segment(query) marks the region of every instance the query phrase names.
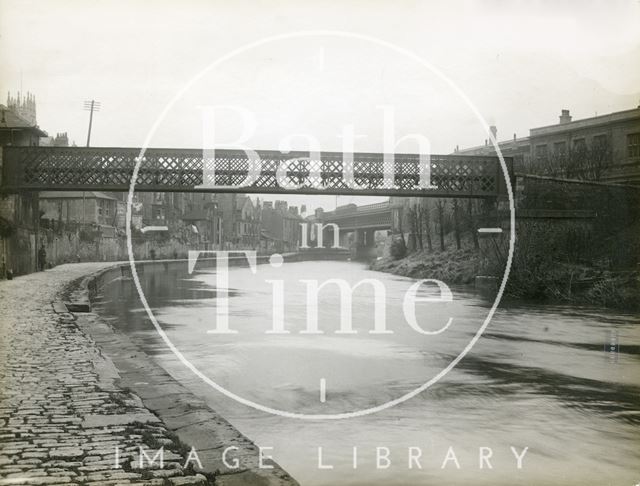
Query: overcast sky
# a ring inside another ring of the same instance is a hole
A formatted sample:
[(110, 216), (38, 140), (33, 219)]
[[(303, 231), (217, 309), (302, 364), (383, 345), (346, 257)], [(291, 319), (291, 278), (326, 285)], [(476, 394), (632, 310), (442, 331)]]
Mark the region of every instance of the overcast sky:
[[(160, 147), (202, 147), (202, 106), (236, 105), (254, 114), (256, 125), (248, 144), (254, 148), (278, 149), (289, 136), (293, 148), (308, 149), (305, 134), (319, 141), (321, 150), (342, 150), (341, 131), (345, 125), (354, 125), (357, 151), (382, 151), (383, 104), (393, 108), (397, 137), (418, 133), (429, 139), (433, 153), (449, 153), (457, 146), (481, 145), (486, 137), (485, 129), (459, 95), (445, 82), (414, 59), (392, 49), (361, 39), (320, 35), (280, 39), (244, 51), (206, 71), (213, 62), (244, 45), (278, 34), (316, 30), (333, 30), (367, 35), (413, 52), (447, 76), (471, 100), (488, 123), (498, 126), (498, 139), (528, 135), (528, 128), (556, 123), (561, 109), (570, 109), (574, 119), (636, 107), (640, 102), (640, 1), (565, 1), (543, 2), (508, 1), (422, 2), (400, 1), (283, 1), (275, 2), (64, 0), (43, 2), (0, 0), (0, 85), (3, 104), (7, 92), (28, 91), (36, 94), (39, 126), (51, 134), (65, 130), (78, 145), (85, 145), (88, 115), (82, 108), (83, 100), (96, 99), (103, 105), (95, 117), (92, 146), (140, 146), (166, 106), (198, 72), (203, 75), (181, 96), (158, 127), (150, 145)], [(221, 146), (233, 142), (243, 129), (243, 121), (237, 113), (218, 111), (215, 135)], [(409, 140), (396, 148), (400, 151), (416, 151)]]

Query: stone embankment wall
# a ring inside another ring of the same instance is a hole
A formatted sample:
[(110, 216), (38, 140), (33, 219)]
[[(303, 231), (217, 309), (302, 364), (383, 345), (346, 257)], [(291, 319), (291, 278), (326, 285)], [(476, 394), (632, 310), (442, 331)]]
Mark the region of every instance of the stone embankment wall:
[[(25, 228), (16, 228), (12, 235), (0, 239), (0, 255), (2, 255), (2, 268), (0, 268), (0, 278), (5, 278), (9, 271), (14, 276), (26, 274), (36, 271), (37, 252), (42, 244), (45, 248), (47, 268), (66, 263), (102, 261), (123, 261), (129, 258), (126, 236), (120, 235), (111, 237), (100, 235), (89, 235), (81, 231), (56, 231), (42, 227), (37, 231)], [(136, 259), (153, 259), (186, 258), (189, 250), (199, 250), (207, 248), (205, 244), (191, 243), (173, 238), (139, 238), (132, 238), (132, 249)]]
[[(55, 233), (50, 230), (43, 230), (41, 234), (41, 242), (44, 242), (47, 255), (47, 261), (53, 265), (72, 262), (97, 261), (120, 261), (129, 259), (126, 236), (106, 237), (98, 237), (90, 241), (84, 240), (80, 233)], [(135, 259), (149, 259), (153, 258), (164, 259), (178, 257), (185, 258), (189, 250), (204, 249), (204, 245), (186, 243), (173, 238), (159, 239), (147, 239), (133, 238), (131, 243)]]

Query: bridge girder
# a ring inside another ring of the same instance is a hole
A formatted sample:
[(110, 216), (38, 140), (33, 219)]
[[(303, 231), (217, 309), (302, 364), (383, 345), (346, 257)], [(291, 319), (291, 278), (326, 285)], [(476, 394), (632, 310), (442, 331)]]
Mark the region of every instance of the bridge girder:
[[(302, 194), (328, 194), (393, 196), (494, 198), (506, 195), (505, 179), (498, 157), (484, 156), (430, 155), (430, 180), (433, 188), (420, 188), (421, 160), (419, 154), (395, 154), (392, 162), (382, 153), (355, 153), (346, 158), (342, 152), (321, 152), (319, 158), (315, 158), (308, 152), (255, 151), (259, 157), (259, 175), (246, 186), (239, 185), (246, 179), (251, 162), (243, 150), (215, 150), (215, 159), (207, 158), (200, 149), (154, 149), (146, 150), (137, 174), (135, 188), (136, 192), (224, 192)], [(72, 190), (128, 191), (140, 150), (139, 148), (81, 147), (3, 147), (1, 192)], [(385, 174), (393, 173), (393, 187), (385, 186)], [(283, 178), (278, 169), (285, 161), (288, 169)], [(508, 177), (513, 178), (512, 162), (507, 159)], [(345, 178), (345, 172), (353, 174), (352, 180)], [(290, 186), (283, 187), (282, 180)]]

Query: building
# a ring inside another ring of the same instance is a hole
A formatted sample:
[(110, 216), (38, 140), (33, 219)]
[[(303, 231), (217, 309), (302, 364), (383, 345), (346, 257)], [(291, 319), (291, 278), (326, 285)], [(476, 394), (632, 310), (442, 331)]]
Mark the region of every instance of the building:
[[(34, 271), (37, 267), (37, 255), (39, 239), (39, 218), (38, 193), (26, 193), (24, 194), (0, 195), (0, 276), (25, 274)], [(0, 146), (38, 146), (41, 137), (46, 137), (47, 133), (40, 129), (37, 125), (35, 117), (35, 98), (29, 94), (23, 99), (19, 93), (15, 99), (8, 95), (7, 105), (0, 105)]]
[[(503, 155), (514, 158), (514, 167), (517, 172), (542, 173), (549, 175), (599, 180), (620, 183), (640, 184), (640, 107), (632, 109), (578, 120), (573, 120), (569, 110), (561, 110), (558, 123), (530, 129), (528, 137), (510, 139), (497, 143)], [(495, 155), (495, 149), (488, 139), (482, 145), (464, 149), (456, 149), (453, 154), (466, 155)], [(495, 137), (497, 138), (497, 128), (491, 127)]]
[[(192, 232), (198, 234), (198, 242), (204, 244), (205, 250), (214, 250), (222, 248), (222, 221), (218, 212), (217, 203), (215, 200), (209, 200), (197, 206), (191, 205), (187, 211), (182, 217), (182, 221), (187, 225), (189, 225)], [(213, 196), (208, 194), (205, 196)]]
[[(498, 142), (501, 152), (504, 157), (513, 157), (516, 170), (520, 169), (528, 164), (530, 159), (530, 141), (529, 137), (517, 137), (515, 133), (512, 139)], [(489, 139), (485, 139), (484, 144), (464, 149), (455, 148), (454, 154), (465, 155), (495, 155), (495, 149)], [(489, 127), (496, 138), (497, 136), (497, 130), (495, 126)]]
[(284, 243), (283, 239), (284, 229), (284, 219), (280, 212), (275, 210), (272, 201), (264, 201), (261, 210), (261, 223), (260, 246), (263, 251), (268, 252), (276, 251), (280, 252), (284, 251)]
[(8, 107), (0, 104), (0, 146), (38, 146), (41, 137), (47, 137), (47, 133), (42, 130), (34, 123), (18, 114)]
[[(28, 102), (18, 102), (9, 96), (13, 109), (0, 104), (0, 146), (38, 146), (41, 137), (46, 137), (47, 133), (43, 131), (35, 124), (35, 120), (25, 118), (12, 110), (19, 108), (20, 113), (27, 113), (29, 106), (35, 117), (35, 103), (30, 96)], [(21, 195), (2, 195), (0, 201), (0, 215), (8, 224), (34, 230), (37, 226), (37, 193)], [(21, 100), (19, 94), (17, 100)]]
[(35, 126), (37, 121), (36, 110), (36, 103), (35, 96), (27, 91), (26, 96), (22, 96), (19, 91), (16, 96), (12, 97), (10, 93), (7, 94), (7, 108), (24, 120), (31, 126)]
[(260, 228), (259, 207), (254, 204), (249, 196), (241, 196), (236, 198), (235, 205), (236, 213), (234, 219), (234, 231), (233, 233), (237, 243), (243, 248), (257, 249), (259, 247), (260, 233)]
[(143, 192), (135, 195), (136, 202), (140, 204), (142, 220), (143, 226), (161, 226), (168, 225), (166, 214), (169, 212), (171, 201), (165, 196), (169, 196), (172, 194), (166, 193)]
[(261, 215), (261, 247), (266, 251), (289, 252), (298, 251), (301, 240), (301, 224), (305, 220), (300, 216), (297, 205), (289, 207), (286, 201), (279, 200), (274, 203), (270, 201), (266, 201), (262, 204)]
[(221, 239), (224, 249), (258, 249), (260, 245), (261, 232), (260, 211), (260, 202), (258, 201), (254, 204), (252, 200), (247, 195), (231, 193), (216, 194), (217, 208), (222, 221), (222, 235)]
[[(319, 207), (311, 214), (307, 215), (304, 221), (307, 225), (307, 245), (311, 247), (318, 247), (317, 223), (324, 224), (325, 218), (325, 213), (323, 208)], [(324, 244), (329, 240), (324, 240), (323, 243)]]
[(132, 214), (132, 222), (135, 216), (141, 221), (135, 226), (167, 226), (168, 234), (190, 245), (203, 245), (205, 249), (217, 249), (221, 243), (222, 230), (217, 199), (219, 195), (208, 193), (152, 192), (136, 193)]
[(67, 132), (63, 132), (56, 134), (55, 138), (51, 136), (45, 137), (41, 139), (39, 145), (42, 146), (65, 147), (69, 147), (69, 141)]
[(54, 221), (63, 224), (88, 224), (101, 226), (116, 227), (119, 216), (119, 207), (117, 198), (105, 193), (96, 191), (46, 191), (40, 193), (40, 212), (42, 220)]
[(283, 228), (284, 232), (283, 237), (285, 245), (284, 251), (298, 251), (301, 240), (301, 223), (305, 220), (299, 215), (298, 207), (292, 206), (283, 212), (283, 219), (284, 223)]
[(296, 251), (299, 246), (301, 238), (301, 230), (300, 223), (304, 221), (302, 217), (299, 214), (298, 207), (294, 206), (289, 207), (287, 201), (275, 201), (275, 210), (279, 213), (282, 218), (282, 229), (281, 238), (284, 243), (284, 251)]

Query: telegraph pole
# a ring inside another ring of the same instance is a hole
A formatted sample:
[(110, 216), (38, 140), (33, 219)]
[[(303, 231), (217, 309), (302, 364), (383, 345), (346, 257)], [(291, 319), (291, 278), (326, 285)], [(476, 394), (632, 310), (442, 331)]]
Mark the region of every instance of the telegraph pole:
[(87, 101), (84, 102), (84, 111), (90, 111), (90, 115), (89, 122), (86, 147), (90, 147), (90, 141), (92, 126), (93, 113), (100, 110), (100, 102), (93, 100)]
[[(89, 124), (88, 128), (87, 141), (86, 146), (89, 147), (90, 145), (90, 140), (92, 127), (92, 123), (93, 115), (94, 111), (99, 111), (100, 107), (100, 102), (95, 102), (97, 101), (93, 100), (86, 100), (84, 103), (84, 111), (90, 111)], [(83, 191), (83, 221), (82, 219), (83, 226), (86, 222), (85, 215), (85, 191)]]

